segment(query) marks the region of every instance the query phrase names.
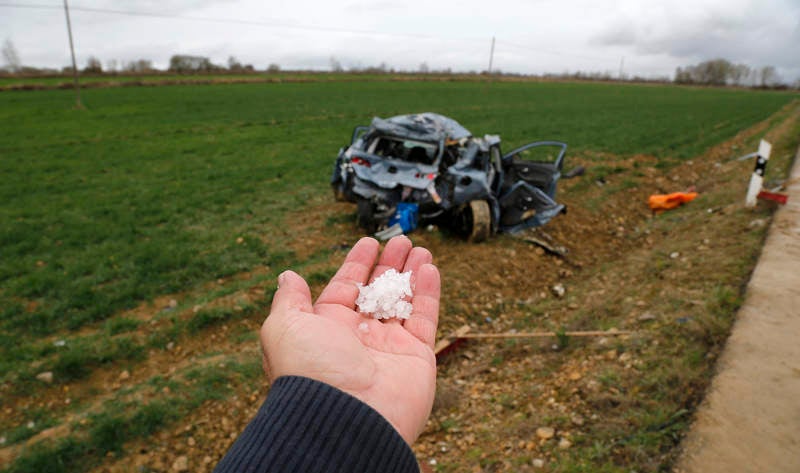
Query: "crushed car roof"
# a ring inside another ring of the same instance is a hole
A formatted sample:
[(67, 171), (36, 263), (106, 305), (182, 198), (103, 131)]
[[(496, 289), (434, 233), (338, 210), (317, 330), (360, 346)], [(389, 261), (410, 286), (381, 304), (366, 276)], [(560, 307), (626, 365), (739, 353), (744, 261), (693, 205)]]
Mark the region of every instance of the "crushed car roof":
[(375, 117), (372, 121), (372, 128), (383, 134), (429, 142), (439, 142), (443, 140), (456, 141), (472, 136), (471, 132), (452, 119), (435, 113), (426, 112), (418, 114), (400, 115), (385, 119)]

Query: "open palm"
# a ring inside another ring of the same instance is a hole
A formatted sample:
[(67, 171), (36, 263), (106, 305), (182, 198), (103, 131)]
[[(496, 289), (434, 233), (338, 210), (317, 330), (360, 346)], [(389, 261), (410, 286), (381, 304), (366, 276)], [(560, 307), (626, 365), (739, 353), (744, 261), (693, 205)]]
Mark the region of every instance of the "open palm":
[[(341, 267), (313, 305), (308, 284), (296, 273), (288, 271), (279, 276), (279, 287), (273, 300), (270, 314), (262, 326), (261, 335), (265, 367), (271, 380), (287, 375), (308, 377), (333, 386), (365, 402), (385, 417), (409, 444), (413, 443), (423, 428), (431, 409), (435, 390), (436, 368), (433, 347), (438, 319), (440, 280), (437, 268), (431, 264), (431, 254), (424, 248), (413, 248), (410, 240), (404, 236), (391, 239), (378, 260), (379, 244), (375, 239), (363, 238), (352, 248)], [(403, 322), (393, 319), (386, 322), (364, 317), (354, 309), (359, 284), (366, 284), (390, 268), (400, 271), (412, 271), (412, 315)]]

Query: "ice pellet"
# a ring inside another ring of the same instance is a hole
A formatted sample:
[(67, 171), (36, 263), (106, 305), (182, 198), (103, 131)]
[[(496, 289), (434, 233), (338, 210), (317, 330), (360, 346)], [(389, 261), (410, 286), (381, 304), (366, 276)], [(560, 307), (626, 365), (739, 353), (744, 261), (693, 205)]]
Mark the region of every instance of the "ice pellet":
[(411, 271), (400, 273), (394, 269), (389, 269), (367, 286), (359, 284), (359, 295), (356, 302), (359, 311), (364, 314), (370, 315), (377, 319), (399, 318), (406, 319), (410, 317), (412, 309), (411, 303), (406, 300), (413, 296), (410, 283)]

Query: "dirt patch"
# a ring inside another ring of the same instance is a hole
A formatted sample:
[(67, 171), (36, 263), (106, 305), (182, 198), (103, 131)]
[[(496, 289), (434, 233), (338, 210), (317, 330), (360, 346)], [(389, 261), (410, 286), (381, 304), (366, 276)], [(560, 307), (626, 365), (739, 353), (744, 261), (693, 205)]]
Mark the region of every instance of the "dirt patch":
[[(675, 471), (688, 472), (737, 470), (746, 464), (749, 471), (794, 472), (800, 468), (800, 458), (796, 454), (798, 446), (796, 433), (800, 412), (796, 401), (800, 395), (800, 369), (797, 364), (800, 354), (796, 338), (800, 323), (796, 316), (797, 288), (800, 282), (796, 269), (797, 259), (800, 255), (800, 205), (790, 202), (777, 213), (769, 234), (769, 238), (748, 286), (747, 300), (741, 310), (718, 367), (718, 372), (683, 446), (683, 455)], [(798, 197), (800, 190), (796, 178), (787, 186), (790, 199)], [(795, 159), (792, 175), (800, 177), (800, 147)]]
[[(436, 406), (428, 427), (414, 448), (420, 461), (438, 471), (562, 471), (570, 465), (624, 466), (642, 471), (659, 471), (671, 465), (690, 416), (705, 391), (711, 367), (726, 338), (739, 294), (748, 276), (771, 215), (770, 209), (745, 210), (741, 205), (752, 164), (734, 161), (764, 131), (777, 146), (792, 139), (800, 109), (795, 105), (782, 110), (776, 127), (765, 121), (700, 156), (664, 171), (654, 156), (618, 156), (589, 152), (570, 157), (571, 162), (588, 167), (585, 176), (560, 183), (559, 198), (569, 209), (535, 234), (570, 250), (566, 258), (555, 256), (517, 236), (499, 235), (482, 244), (467, 243), (432, 227), (411, 234), (412, 241), (431, 250), (444, 278), (440, 336), (468, 323), (474, 332), (626, 329), (633, 335), (579, 340), (473, 341), (463, 345), (440, 363)], [(192, 471), (210, 471), (257, 409), (266, 391), (262, 378), (234, 386), (226, 398), (209, 402), (150, 438), (129, 442), (120, 458), (109, 457), (95, 471), (169, 471), (178, 460)], [(336, 268), (348, 247), (360, 237), (351, 203), (333, 203), (327, 194), (312, 198), (303, 213), (294, 213), (285, 224), (296, 236), (291, 248), (299, 260), (316, 259), (302, 271), (317, 294), (328, 271)], [(221, 325), (175, 344), (171, 350), (152, 351), (144, 362), (131, 366), (129, 383), (140, 383), (154, 375), (179, 370), (212, 353), (257, 356), (257, 345), (231, 341), (230, 330), (255, 331), (262, 321), (257, 317), (228, 325)], [(126, 367), (115, 363), (69, 390), (90, 402), (98, 402), (123, 386), (117, 374)], [(684, 190), (693, 185), (702, 196), (683, 208), (654, 217), (645, 205), (649, 194)], [(271, 280), (242, 290), (254, 298), (267, 298)], [(217, 299), (220, 306), (236, 304), (241, 292)], [(127, 315), (151, 324), (152, 310)], [(169, 304), (170, 298), (159, 299), (156, 309)], [(52, 391), (42, 401), (63, 396)], [(137, 332), (144, 337), (149, 329), (147, 324)], [(563, 295), (553, 289), (557, 284), (564, 288)]]

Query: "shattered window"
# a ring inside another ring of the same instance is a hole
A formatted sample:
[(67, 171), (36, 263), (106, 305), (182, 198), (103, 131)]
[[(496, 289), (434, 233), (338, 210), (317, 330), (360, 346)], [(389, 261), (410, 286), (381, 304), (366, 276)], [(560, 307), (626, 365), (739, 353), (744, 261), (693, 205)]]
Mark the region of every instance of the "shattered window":
[(368, 152), (383, 157), (427, 165), (433, 165), (438, 154), (438, 146), (434, 144), (410, 140), (404, 140), (386, 137), (378, 137), (373, 140), (369, 147)]

